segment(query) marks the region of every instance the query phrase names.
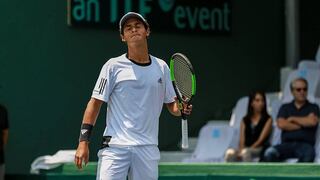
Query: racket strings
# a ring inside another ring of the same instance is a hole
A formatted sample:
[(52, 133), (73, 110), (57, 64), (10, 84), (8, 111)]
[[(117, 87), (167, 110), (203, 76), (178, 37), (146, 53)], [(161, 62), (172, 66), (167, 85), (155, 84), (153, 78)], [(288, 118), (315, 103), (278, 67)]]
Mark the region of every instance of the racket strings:
[(174, 73), (176, 85), (179, 90), (181, 94), (185, 98), (191, 99), (192, 95), (192, 73), (190, 69), (188, 64), (184, 58), (177, 56), (174, 59)]

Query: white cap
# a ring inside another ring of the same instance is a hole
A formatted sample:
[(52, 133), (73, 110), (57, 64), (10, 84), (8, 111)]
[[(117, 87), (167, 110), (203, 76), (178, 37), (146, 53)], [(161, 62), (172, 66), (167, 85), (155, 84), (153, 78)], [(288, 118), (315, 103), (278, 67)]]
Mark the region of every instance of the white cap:
[(136, 18), (140, 20), (146, 27), (149, 27), (149, 25), (145, 18), (141, 15), (137, 13), (133, 12), (129, 12), (127, 13), (120, 19), (119, 26), (119, 30), (122, 35), (123, 33), (123, 27), (127, 20), (131, 18)]

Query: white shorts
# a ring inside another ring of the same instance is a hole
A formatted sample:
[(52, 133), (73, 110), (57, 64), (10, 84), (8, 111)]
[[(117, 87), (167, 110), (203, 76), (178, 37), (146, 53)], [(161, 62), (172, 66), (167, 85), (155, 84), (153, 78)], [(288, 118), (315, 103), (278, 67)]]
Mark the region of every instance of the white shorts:
[(129, 180), (158, 180), (158, 162), (160, 158), (160, 153), (158, 147), (154, 145), (149, 145), (147, 146), (140, 146), (118, 147), (107, 147), (103, 149), (99, 150), (98, 155), (99, 158), (97, 170), (97, 176), (96, 180), (126, 180), (127, 175)]

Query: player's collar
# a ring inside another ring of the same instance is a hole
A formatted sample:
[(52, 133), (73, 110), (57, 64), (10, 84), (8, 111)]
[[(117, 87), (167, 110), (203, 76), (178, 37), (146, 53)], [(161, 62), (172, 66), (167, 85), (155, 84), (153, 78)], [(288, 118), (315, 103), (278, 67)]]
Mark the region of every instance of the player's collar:
[(128, 56), (128, 52), (127, 54), (126, 52), (125, 57), (133, 63), (140, 66), (147, 66), (151, 65), (152, 61), (150, 55), (149, 56), (149, 62), (145, 63), (140, 63), (134, 60), (129, 58)]

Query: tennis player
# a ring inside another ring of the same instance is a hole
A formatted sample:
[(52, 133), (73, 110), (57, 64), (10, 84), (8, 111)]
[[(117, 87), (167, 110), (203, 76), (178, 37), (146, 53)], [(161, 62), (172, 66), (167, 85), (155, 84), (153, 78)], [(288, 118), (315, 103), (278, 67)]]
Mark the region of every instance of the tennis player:
[[(149, 54), (147, 39), (150, 34), (150, 30), (149, 25), (145, 18), (139, 14), (134, 12), (129, 12), (121, 18), (119, 25), (121, 40), (127, 44), (127, 53), (109, 60), (103, 66), (84, 114), (80, 134), (79, 143), (75, 157), (75, 164), (80, 170), (82, 167), (82, 162), (87, 163), (89, 159), (89, 143), (90, 135), (100, 110), (101, 105), (106, 101), (107, 107), (106, 127), (103, 135), (104, 137), (102, 149), (99, 150), (98, 155), (99, 159), (97, 173), (97, 180), (125, 180), (127, 176), (132, 180), (153, 180), (158, 178), (158, 162), (160, 158), (158, 146), (158, 140), (159, 118), (164, 102), (170, 113), (176, 116), (180, 116), (181, 114), (170, 78), (170, 71), (166, 63), (162, 60)], [(190, 115), (192, 109), (192, 105), (183, 104), (183, 113)]]

